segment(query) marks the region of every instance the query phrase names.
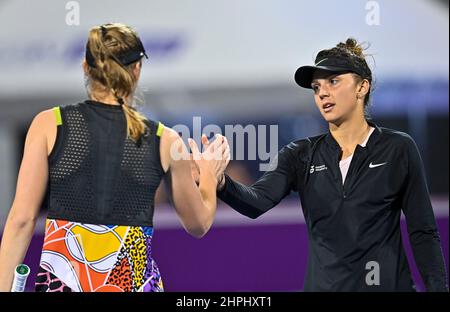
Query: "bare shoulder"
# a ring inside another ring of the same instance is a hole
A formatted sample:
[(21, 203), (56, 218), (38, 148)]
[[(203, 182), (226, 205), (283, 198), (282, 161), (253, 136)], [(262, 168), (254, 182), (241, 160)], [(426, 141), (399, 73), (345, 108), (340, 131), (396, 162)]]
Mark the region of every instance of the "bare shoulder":
[(48, 155), (53, 147), (56, 136), (57, 129), (56, 128), (56, 117), (53, 109), (47, 109), (36, 114), (31, 123), (30, 127), (28, 131), (27, 137), (32, 138), (42, 139), (46, 143), (47, 147), (47, 153)]
[(177, 139), (181, 139), (178, 133), (173, 129), (169, 127), (164, 126), (164, 128), (163, 132), (161, 136), (161, 139), (167, 142), (171, 143), (177, 140)]
[(56, 121), (56, 117), (53, 109), (47, 109), (36, 114), (34, 118), (33, 117), (32, 125), (47, 126), (54, 125)]
[(187, 157), (188, 153), (187, 149), (182, 139), (178, 133), (174, 129), (167, 127), (165, 127), (163, 132), (161, 136), (160, 153), (161, 157), (161, 163), (164, 170), (166, 173), (174, 160), (178, 160), (183, 159)]
[(45, 133), (46, 130), (52, 121), (55, 122), (55, 118), (53, 114), (52, 110), (44, 110), (46, 111), (42, 111), (35, 115), (32, 121), (28, 131), (28, 134), (32, 134)]
[(162, 132), (161, 139), (161, 152), (166, 152), (170, 150), (171, 147), (172, 149), (173, 144), (176, 144), (181, 146), (181, 143), (183, 143), (182, 139), (178, 133), (173, 129), (169, 127), (164, 127), (163, 134)]

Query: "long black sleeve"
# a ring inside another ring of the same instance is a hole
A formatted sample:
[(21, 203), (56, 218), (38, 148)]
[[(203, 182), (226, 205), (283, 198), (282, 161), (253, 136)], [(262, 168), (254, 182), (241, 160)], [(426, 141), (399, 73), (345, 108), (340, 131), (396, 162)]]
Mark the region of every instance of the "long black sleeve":
[(440, 239), (427, 187), (425, 174), (422, 162), (417, 146), (413, 140), (409, 138), (407, 143), (408, 163), (408, 175), (402, 205), (402, 209), (405, 215), (411, 244), (417, 265), (425, 284), (427, 291), (448, 291), (447, 277), (445, 267), (441, 246)]
[(295, 165), (293, 161), (293, 151), (296, 147), (296, 143), (291, 143), (280, 150), (277, 156), (271, 164), (271, 171), (267, 171), (260, 179), (251, 186), (247, 186), (232, 180), (229, 176), (225, 176), (226, 181), (223, 189), (218, 192), (218, 197), (238, 212), (251, 218), (256, 218), (269, 210), (278, 204), (283, 198), (289, 194), (292, 189), (295, 189), (296, 173)]

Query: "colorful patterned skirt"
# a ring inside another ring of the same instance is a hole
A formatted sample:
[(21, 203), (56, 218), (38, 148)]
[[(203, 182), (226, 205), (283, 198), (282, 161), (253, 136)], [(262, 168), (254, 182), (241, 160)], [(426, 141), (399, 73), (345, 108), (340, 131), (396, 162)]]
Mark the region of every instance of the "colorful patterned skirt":
[(153, 227), (105, 225), (98, 225), (79, 223), (61, 220), (47, 219), (46, 224), (45, 236), (39, 270), (35, 285), (35, 291), (42, 292), (162, 292), (163, 286), (159, 270), (155, 262), (151, 257), (151, 241), (153, 233)]

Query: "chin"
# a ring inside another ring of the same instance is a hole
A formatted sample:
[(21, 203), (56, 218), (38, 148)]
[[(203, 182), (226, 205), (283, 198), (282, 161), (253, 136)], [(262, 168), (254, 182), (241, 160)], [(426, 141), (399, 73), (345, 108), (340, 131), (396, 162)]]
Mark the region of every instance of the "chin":
[(345, 120), (341, 117), (343, 116), (334, 115), (330, 114), (325, 114), (327, 115), (323, 115), (323, 119), (324, 118), (326, 122), (334, 124), (338, 126)]
[(333, 114), (329, 114), (329, 113), (327, 114), (323, 113), (322, 116), (323, 117), (325, 121), (329, 122), (333, 122), (338, 120), (339, 119), (337, 115)]

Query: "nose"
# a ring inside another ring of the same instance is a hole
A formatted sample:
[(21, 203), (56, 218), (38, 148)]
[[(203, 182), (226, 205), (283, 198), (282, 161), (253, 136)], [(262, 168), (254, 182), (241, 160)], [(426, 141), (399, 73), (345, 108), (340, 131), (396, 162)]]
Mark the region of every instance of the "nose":
[(319, 90), (318, 95), (320, 98), (322, 100), (327, 97), (329, 97), (329, 91), (326, 86), (321, 86)]

